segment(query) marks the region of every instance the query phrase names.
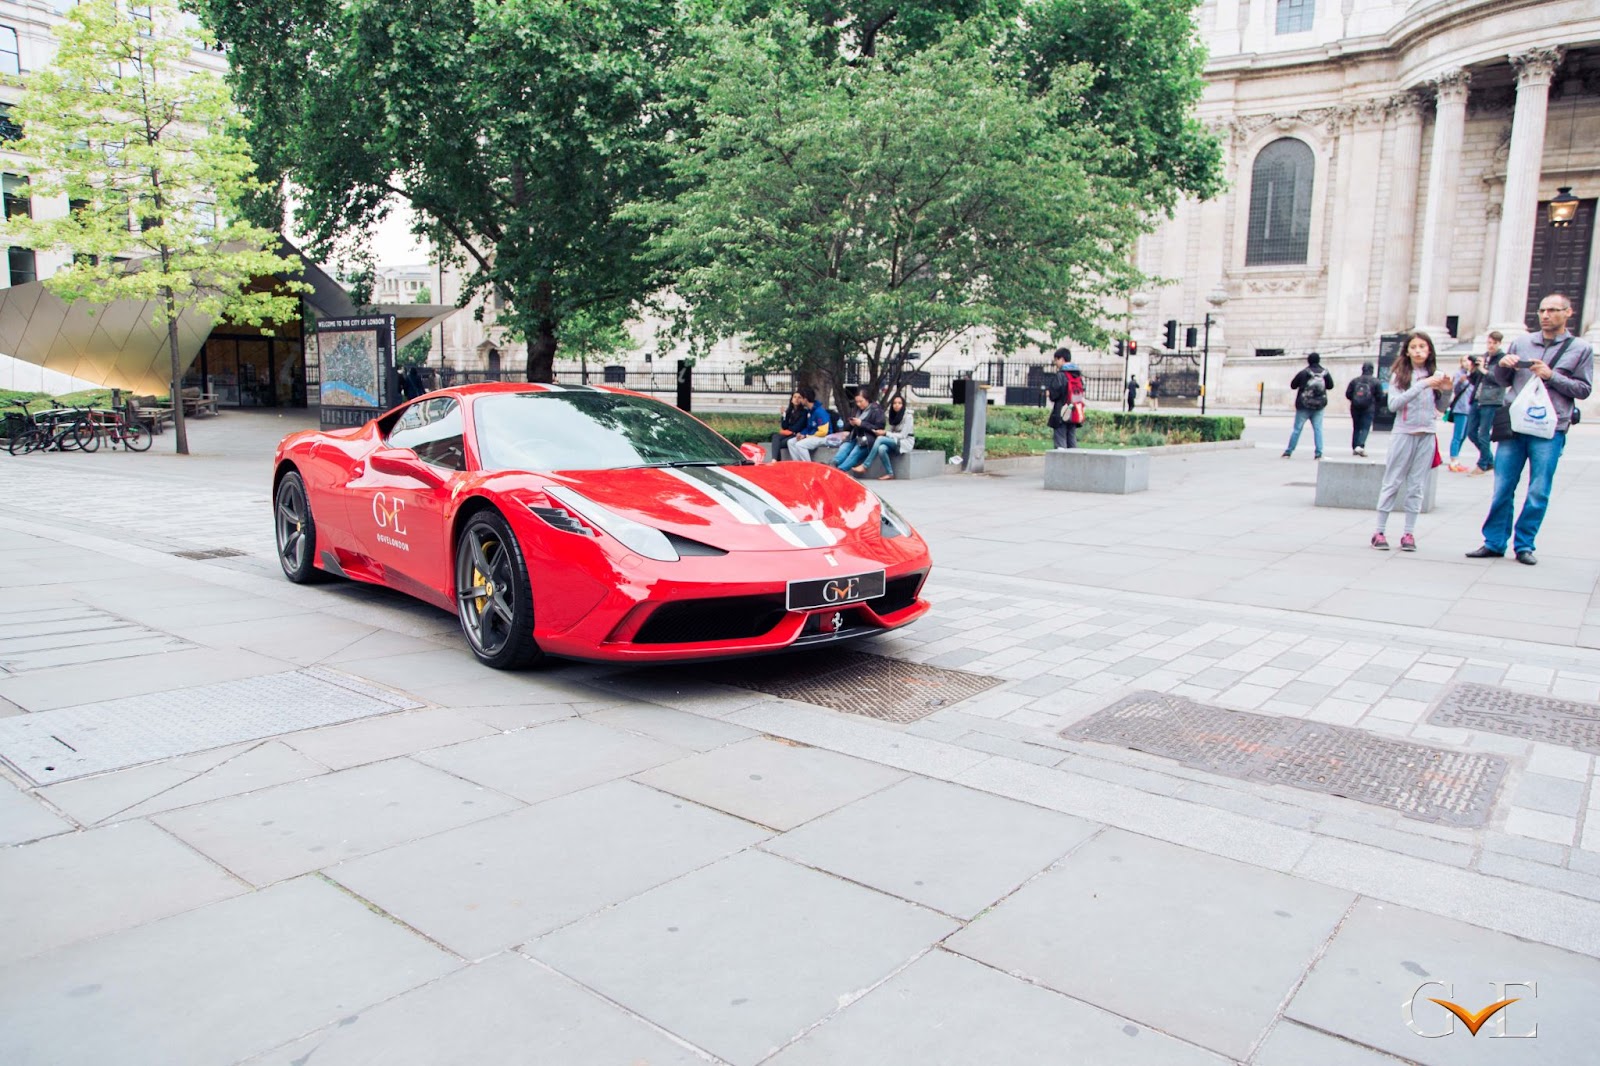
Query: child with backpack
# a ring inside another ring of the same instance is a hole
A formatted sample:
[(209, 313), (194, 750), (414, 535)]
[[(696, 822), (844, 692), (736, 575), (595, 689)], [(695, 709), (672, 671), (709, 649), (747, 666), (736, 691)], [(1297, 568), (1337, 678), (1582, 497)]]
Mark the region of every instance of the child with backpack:
[(1312, 352), (1307, 355), (1307, 366), (1292, 378), (1290, 387), (1296, 391), (1294, 428), (1282, 457), (1289, 458), (1295, 449), (1306, 421), (1312, 424), (1314, 440), (1314, 459), (1323, 458), (1323, 416), (1329, 393), (1335, 386), (1331, 375), (1320, 366), (1320, 353)]
[(1428, 334), (1419, 331), (1409, 334), (1401, 357), (1395, 361), (1390, 382), (1388, 406), (1396, 415), (1377, 507), (1377, 528), (1370, 541), (1374, 549), (1389, 550), (1385, 530), (1390, 512), (1403, 493), (1406, 520), (1400, 547), (1401, 551), (1416, 551), (1415, 527), (1425, 494), (1426, 479), (1440, 458), (1435, 429), (1438, 412), (1435, 395), (1451, 389), (1451, 374), (1438, 372), (1434, 345)]
[(1352, 443), (1352, 455), (1366, 457), (1366, 443), (1373, 424), (1381, 389), (1372, 363), (1363, 363), (1360, 375), (1348, 384), (1345, 395), (1350, 404), (1353, 424)]

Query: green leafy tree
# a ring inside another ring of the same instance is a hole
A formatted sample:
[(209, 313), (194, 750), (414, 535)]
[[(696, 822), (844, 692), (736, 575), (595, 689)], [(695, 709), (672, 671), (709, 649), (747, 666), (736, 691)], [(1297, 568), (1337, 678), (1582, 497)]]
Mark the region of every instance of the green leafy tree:
[(1129, 254), (1134, 240), (1151, 227), (1138, 187), (1113, 175), (1120, 149), (1091, 126), (1062, 125), (1057, 116), (1073, 108), (1094, 74), (1087, 66), (1058, 70), (1048, 92), (1031, 95), (1011, 71), (996, 65), (979, 33), (960, 31), (918, 52), (888, 54), (883, 62), (840, 65), (814, 46), (820, 29), (790, 12), (757, 21), (747, 28), (712, 27), (682, 73), (703, 91), (699, 134), (680, 143), (670, 166), (685, 192), (635, 209), (663, 229), (651, 248), (677, 276), (678, 330), (698, 346), (739, 333), (769, 368), (792, 369), (841, 383), (847, 360), (865, 362), (864, 382), (882, 383), (914, 352), (929, 356), (986, 328), (1006, 348), (1030, 344), (1034, 333), (1098, 340), (1101, 302), (1140, 283)]
[(1021, 20), (1007, 25), (1003, 49), (1020, 63), (1026, 81), (1037, 94), (1049, 93), (1056, 71), (1082, 63), (1094, 71), (1084, 92), (1064, 99), (1057, 118), (1065, 127), (1091, 125), (1122, 151), (1105, 159), (1111, 174), (1142, 189), (1149, 210), (1168, 212), (1181, 194), (1207, 199), (1221, 191), (1220, 144), (1193, 113), (1202, 93), (1206, 52), (1194, 29), (1198, 0), (1034, 0), (1023, 7)]
[(180, 391), (182, 372), (177, 323), (184, 312), (258, 326), (298, 316), (300, 283), (255, 284), (262, 278), (299, 272), (299, 260), (279, 254), (278, 235), (242, 220), (238, 204), (258, 188), (242, 122), (221, 79), (186, 65), (196, 41), (178, 29), (176, 8), (157, 0), (148, 19), (132, 17), (111, 0), (89, 0), (72, 8), (56, 32), (59, 47), (53, 65), (28, 76), (13, 112), (25, 137), (11, 146), (22, 158), (37, 197), (66, 196), (72, 208), (63, 218), (6, 220), (3, 238), (13, 245), (72, 253), (72, 262), (44, 282), (64, 300), (106, 304), (119, 300), (148, 301), (153, 307), (153, 323), (168, 336), (177, 452), (188, 453)]
[[(414, 210), (420, 232), (447, 260), (468, 265), (460, 305), (483, 293), (507, 297), (496, 321), (529, 344), (528, 379), (550, 381), (556, 352), (574, 321), (618, 329), (660, 280), (655, 267), (637, 254), (650, 231), (641, 219), (619, 217), (618, 206), (662, 190), (661, 144), (678, 124), (661, 104), (661, 74), (685, 46), (682, 18), (696, 0), (427, 0), (194, 0), (197, 9), (226, 45), (236, 86), (253, 119), (251, 140), (263, 173), (287, 176), (296, 188), (298, 227), (310, 236), (309, 250), (321, 256), (351, 232), (367, 232), (397, 198)], [(257, 207), (282, 208), (270, 198)]]

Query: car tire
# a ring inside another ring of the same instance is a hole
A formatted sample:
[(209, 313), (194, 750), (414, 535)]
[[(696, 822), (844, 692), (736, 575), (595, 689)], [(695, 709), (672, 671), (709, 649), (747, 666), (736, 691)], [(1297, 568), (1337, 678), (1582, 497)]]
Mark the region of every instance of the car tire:
[(299, 472), (289, 471), (279, 482), (274, 499), (275, 542), (281, 567), (289, 580), (299, 585), (323, 580), (324, 574), (315, 568), (316, 528), (303, 480)]
[(497, 511), (485, 510), (472, 515), (463, 526), (456, 541), (454, 568), (458, 618), (470, 649), (481, 662), (495, 669), (519, 669), (538, 664), (545, 656), (533, 636), (533, 608), (528, 567), (516, 539), (505, 519)]

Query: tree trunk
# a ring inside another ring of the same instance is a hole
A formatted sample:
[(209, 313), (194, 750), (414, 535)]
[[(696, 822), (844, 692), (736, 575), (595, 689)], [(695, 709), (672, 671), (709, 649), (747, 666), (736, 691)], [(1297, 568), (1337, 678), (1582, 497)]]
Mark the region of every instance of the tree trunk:
[(181, 365), (175, 300), (171, 287), (163, 287), (163, 293), (167, 319), (170, 362), (171, 390), (176, 450), (176, 454), (185, 455), (189, 454), (186, 432), (186, 421), (182, 393), (182, 381), (183, 369)]
[(536, 335), (528, 342), (527, 377), (528, 382), (553, 383), (553, 364), (557, 348), (557, 339), (555, 333), (555, 324), (548, 319), (540, 319)]

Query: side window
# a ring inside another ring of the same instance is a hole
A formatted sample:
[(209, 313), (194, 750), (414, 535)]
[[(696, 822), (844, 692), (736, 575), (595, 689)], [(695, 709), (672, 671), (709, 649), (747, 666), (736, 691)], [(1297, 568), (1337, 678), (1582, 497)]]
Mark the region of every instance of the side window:
[(441, 397), (413, 405), (404, 411), (388, 434), (387, 442), (391, 447), (412, 449), (425, 462), (452, 470), (463, 470), (465, 465), (462, 416), (459, 405), (453, 398)]

